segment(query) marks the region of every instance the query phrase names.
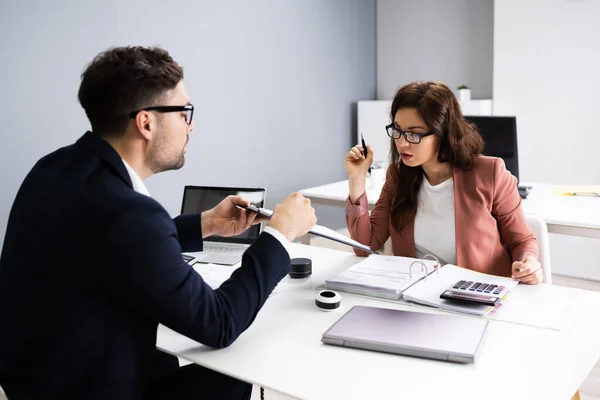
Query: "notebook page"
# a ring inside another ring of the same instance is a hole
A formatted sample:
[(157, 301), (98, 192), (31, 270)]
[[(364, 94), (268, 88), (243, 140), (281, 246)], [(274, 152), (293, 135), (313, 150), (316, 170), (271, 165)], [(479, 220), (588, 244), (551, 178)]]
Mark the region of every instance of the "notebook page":
[(495, 308), (491, 306), (476, 304), (464, 304), (442, 299), (439, 297), (443, 292), (461, 280), (474, 281), (479, 281), (506, 287), (509, 291), (517, 285), (518, 281), (508, 278), (489, 275), (447, 264), (436, 273), (429, 275), (426, 279), (403, 292), (403, 298), (406, 300), (435, 307), (442, 309), (470, 314), (481, 315), (486, 315)]

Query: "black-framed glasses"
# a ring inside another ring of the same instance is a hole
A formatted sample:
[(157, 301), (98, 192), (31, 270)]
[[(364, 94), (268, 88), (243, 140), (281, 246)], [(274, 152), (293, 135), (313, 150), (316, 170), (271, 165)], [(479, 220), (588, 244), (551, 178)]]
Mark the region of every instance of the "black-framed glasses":
[(128, 115), (129, 118), (135, 118), (140, 111), (155, 111), (163, 113), (177, 112), (181, 112), (185, 111), (186, 113), (185, 120), (188, 125), (191, 125), (193, 117), (194, 110), (194, 106), (191, 104), (181, 106), (157, 106), (144, 108), (130, 113)]
[(419, 133), (415, 132), (408, 131), (404, 131), (397, 127), (393, 123), (385, 127), (388, 136), (394, 139), (399, 139), (402, 135), (408, 143), (415, 144), (419, 144), (423, 138), (435, 134), (434, 132)]

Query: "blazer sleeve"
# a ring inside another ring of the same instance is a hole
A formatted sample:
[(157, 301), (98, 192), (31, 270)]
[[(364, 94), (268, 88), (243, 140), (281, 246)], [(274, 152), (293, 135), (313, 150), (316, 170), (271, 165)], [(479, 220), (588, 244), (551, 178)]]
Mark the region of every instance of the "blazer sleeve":
[[(250, 325), (276, 285), (290, 270), (290, 258), (282, 244), (271, 235), (262, 233), (243, 255), (242, 264), (218, 289), (214, 290), (204, 282), (201, 276), (181, 258), (182, 249), (177, 237), (179, 227), (158, 204), (151, 210), (141, 207), (129, 207), (128, 212), (121, 216), (113, 226), (108, 237), (105, 255), (108, 275), (105, 281), (106, 289), (122, 302), (174, 330), (208, 346), (219, 348), (228, 346)], [(186, 223), (187, 219), (180, 219), (177, 224)]]
[(523, 212), (521, 199), (517, 187), (517, 179), (506, 169), (504, 161), (500, 158), (497, 158), (494, 163), (494, 186), (492, 208), (492, 215), (496, 219), (501, 238), (509, 251), (512, 261), (517, 261), (529, 256), (533, 256), (538, 257), (538, 247), (536, 239), (533, 233), (528, 226)]
[(176, 227), (178, 239), (183, 252), (195, 252), (203, 250), (203, 244), (201, 224), (201, 214), (184, 214), (186, 215), (181, 215), (173, 219)]
[[(351, 238), (363, 244), (367, 245), (373, 250), (377, 250), (383, 247), (390, 235), (389, 227), (390, 221), (390, 210), (391, 200), (396, 188), (392, 177), (391, 168), (387, 168), (386, 179), (379, 198), (373, 210), (369, 216), (368, 209), (368, 201), (366, 193), (363, 193), (357, 200), (356, 204), (352, 204), (348, 196), (346, 203), (346, 220)], [(366, 256), (368, 253), (354, 248), (355, 253), (360, 256)]]

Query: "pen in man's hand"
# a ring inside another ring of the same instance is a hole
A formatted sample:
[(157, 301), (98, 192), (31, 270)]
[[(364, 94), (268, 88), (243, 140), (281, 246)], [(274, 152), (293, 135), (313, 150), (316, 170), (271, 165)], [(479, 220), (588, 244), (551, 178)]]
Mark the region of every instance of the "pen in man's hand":
[[(363, 136), (361, 132), (361, 140), (364, 153), (364, 157), (367, 158), (367, 147)], [(371, 168), (369, 165), (368, 173), (371, 174)]]

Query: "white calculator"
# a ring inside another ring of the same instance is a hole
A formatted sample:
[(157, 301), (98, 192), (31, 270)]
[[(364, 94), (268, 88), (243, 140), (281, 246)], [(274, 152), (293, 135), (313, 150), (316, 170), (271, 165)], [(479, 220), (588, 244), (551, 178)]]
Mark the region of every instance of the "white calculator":
[(489, 305), (495, 305), (502, 300), (502, 299), (508, 291), (507, 287), (481, 282), (461, 280), (451, 287), (443, 292), (439, 297), (443, 299), (459, 301), (477, 303)]

